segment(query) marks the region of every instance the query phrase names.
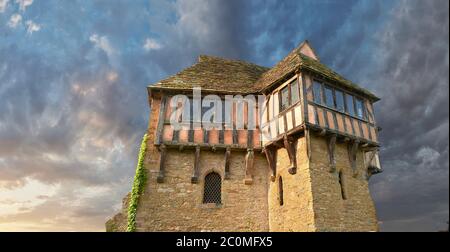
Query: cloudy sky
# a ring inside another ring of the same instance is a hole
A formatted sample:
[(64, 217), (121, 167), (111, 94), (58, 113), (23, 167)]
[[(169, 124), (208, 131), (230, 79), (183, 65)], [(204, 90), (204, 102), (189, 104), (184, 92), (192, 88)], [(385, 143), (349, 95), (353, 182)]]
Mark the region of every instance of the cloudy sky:
[(360, 1), (356, 0), (267, 1), (253, 0), (240, 1), (186, 0), (158, 1), (92, 0), (0, 0), (0, 231), (18, 230), (103, 231), (105, 220), (119, 210), (122, 197), (131, 189), (139, 143), (148, 122), (148, 106), (145, 87), (194, 63), (199, 54), (208, 54), (250, 61), (265, 66), (272, 66), (305, 39), (309, 39), (323, 62), (350, 79), (373, 91), (383, 99), (375, 106), (378, 123), (384, 129), (381, 133), (382, 149), (381, 156), (384, 173), (371, 177), (371, 187), (382, 231), (434, 231), (446, 228), (449, 211), (449, 2), (445, 0)]

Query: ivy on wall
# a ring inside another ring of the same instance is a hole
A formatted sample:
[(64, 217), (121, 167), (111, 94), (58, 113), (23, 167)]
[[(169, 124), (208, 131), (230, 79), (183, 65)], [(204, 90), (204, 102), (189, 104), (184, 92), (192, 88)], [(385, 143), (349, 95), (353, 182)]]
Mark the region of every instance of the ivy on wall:
[(136, 228), (136, 217), (137, 207), (139, 200), (139, 198), (144, 189), (147, 178), (147, 174), (146, 170), (144, 166), (144, 162), (146, 150), (147, 134), (145, 134), (142, 140), (138, 157), (138, 161), (135, 175), (129, 204), (128, 209), (127, 228), (127, 232), (134, 232)]

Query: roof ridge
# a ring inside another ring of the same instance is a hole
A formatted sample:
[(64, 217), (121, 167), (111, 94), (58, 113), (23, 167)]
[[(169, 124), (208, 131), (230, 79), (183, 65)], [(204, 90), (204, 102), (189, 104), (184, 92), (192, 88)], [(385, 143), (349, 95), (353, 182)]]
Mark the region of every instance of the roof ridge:
[(219, 56), (211, 55), (201, 54), (198, 56), (198, 60), (195, 64), (204, 62), (217, 60), (233, 62), (242, 63), (259, 67), (263, 68), (270, 69), (270, 67), (262, 66), (249, 61), (239, 59), (235, 59), (227, 58)]

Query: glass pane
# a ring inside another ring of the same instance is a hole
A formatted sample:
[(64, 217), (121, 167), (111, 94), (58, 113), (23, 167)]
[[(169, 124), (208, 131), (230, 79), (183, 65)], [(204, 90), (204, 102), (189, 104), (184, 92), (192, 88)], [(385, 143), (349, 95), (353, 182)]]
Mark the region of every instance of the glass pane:
[(183, 102), (183, 109), (181, 114), (181, 118), (182, 122), (187, 123), (187, 122), (191, 122), (193, 117), (193, 108), (192, 99), (184, 99), (179, 101)]
[(317, 82), (314, 82), (313, 86), (314, 98), (314, 102), (318, 103), (319, 104), (323, 103), (322, 102), (322, 99), (321, 84)]
[(212, 105), (209, 101), (205, 100), (203, 104), (202, 105), (202, 122), (203, 120), (203, 119), (205, 119), (206, 122), (213, 122), (213, 117), (208, 118), (204, 118), (205, 113), (211, 109)]
[(340, 111), (344, 112), (344, 100), (343, 93), (341, 91), (337, 91), (336, 89), (335, 93), (336, 97), (336, 109)]
[(295, 81), (291, 83), (291, 104), (294, 104), (299, 101), (299, 96), (298, 83), (299, 82)]
[(356, 99), (356, 113), (359, 118), (363, 119), (364, 117), (363, 101), (359, 99)]
[(281, 93), (280, 110), (281, 111), (282, 111), (289, 107), (289, 93), (288, 86), (287, 86), (283, 88), (280, 93)]
[(325, 91), (326, 105), (327, 106), (331, 108), (334, 108), (334, 103), (332, 89), (331, 89), (327, 87), (325, 87)]
[(348, 113), (353, 116), (355, 115), (354, 107), (353, 96), (347, 94), (345, 95), (346, 97), (346, 108), (347, 113)]

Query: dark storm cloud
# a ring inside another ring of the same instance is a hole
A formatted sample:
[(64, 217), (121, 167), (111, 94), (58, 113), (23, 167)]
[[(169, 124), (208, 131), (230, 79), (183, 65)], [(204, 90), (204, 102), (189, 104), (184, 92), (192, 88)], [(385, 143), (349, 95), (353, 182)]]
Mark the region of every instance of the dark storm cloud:
[(449, 24), (448, 1), (402, 1), (391, 13), (392, 19), (378, 35), (380, 41), (376, 52), (378, 67), (367, 83), (377, 87), (378, 93), (383, 99), (376, 107), (379, 125), (385, 129), (380, 133), (383, 146), (382, 154), (385, 173), (375, 178), (372, 185), (380, 216), (387, 230), (436, 230), (444, 228), (448, 219), (449, 191), (449, 132)]

